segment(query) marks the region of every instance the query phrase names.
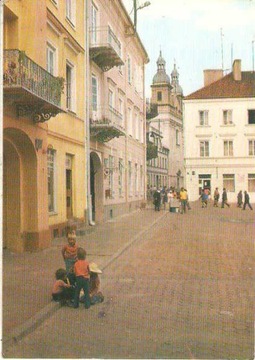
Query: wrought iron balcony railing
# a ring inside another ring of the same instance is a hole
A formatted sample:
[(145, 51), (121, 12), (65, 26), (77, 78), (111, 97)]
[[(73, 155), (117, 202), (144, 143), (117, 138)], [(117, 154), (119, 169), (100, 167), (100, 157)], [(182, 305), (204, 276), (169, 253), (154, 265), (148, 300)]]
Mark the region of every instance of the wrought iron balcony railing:
[(117, 137), (125, 135), (125, 130), (123, 120), (123, 116), (117, 110), (112, 107), (108, 105), (109, 106), (103, 107), (97, 107), (97, 109), (91, 109), (90, 114), (90, 129), (91, 137), (95, 139), (100, 142), (105, 142), (109, 141), (115, 137)]
[(117, 66), (121, 66), (125, 64), (121, 58), (121, 44), (117, 37), (114, 33), (109, 26), (107, 27), (95, 27), (90, 29), (90, 58), (104, 71), (109, 71), (112, 67)]
[(48, 120), (51, 116), (55, 116), (60, 112), (64, 112), (61, 108), (61, 94), (63, 91), (64, 83), (64, 79), (55, 77), (48, 72), (25, 55), (24, 51), (14, 50), (4, 50), (4, 59), (3, 82), (4, 93), (5, 99), (11, 98), (17, 107), (18, 116), (24, 116), (31, 114), (35, 122), (42, 122)]

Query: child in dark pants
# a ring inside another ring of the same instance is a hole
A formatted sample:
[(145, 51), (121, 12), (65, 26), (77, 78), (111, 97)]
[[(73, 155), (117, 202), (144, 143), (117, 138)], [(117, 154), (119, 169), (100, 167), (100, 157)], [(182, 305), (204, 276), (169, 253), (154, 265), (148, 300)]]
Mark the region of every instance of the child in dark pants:
[(76, 278), (76, 284), (73, 307), (78, 309), (79, 305), (79, 302), (80, 292), (82, 288), (84, 292), (84, 305), (86, 309), (90, 308), (89, 284), (90, 274), (89, 263), (85, 260), (86, 258), (86, 251), (82, 248), (78, 248), (77, 253), (77, 260), (74, 265), (74, 271)]
[(73, 298), (74, 294), (74, 287), (67, 282), (67, 273), (65, 269), (61, 268), (57, 270), (55, 274), (56, 280), (53, 286), (52, 293), (52, 299), (55, 301), (60, 302), (61, 305), (66, 305)]

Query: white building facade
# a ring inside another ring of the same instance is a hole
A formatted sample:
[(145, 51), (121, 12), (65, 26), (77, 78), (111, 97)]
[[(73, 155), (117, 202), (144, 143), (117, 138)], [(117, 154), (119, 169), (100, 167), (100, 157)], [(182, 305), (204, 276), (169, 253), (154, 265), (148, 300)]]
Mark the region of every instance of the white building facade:
[(236, 202), (237, 192), (246, 190), (250, 195), (251, 202), (255, 202), (255, 76), (253, 72), (241, 72), (241, 60), (235, 60), (232, 72), (224, 77), (221, 71), (205, 70), (205, 87), (185, 97), (184, 102), (184, 137), (185, 185), (189, 193), (190, 201), (198, 200), (202, 189), (207, 188), (213, 193), (215, 188), (219, 188), (220, 194), (226, 188), (229, 202)]

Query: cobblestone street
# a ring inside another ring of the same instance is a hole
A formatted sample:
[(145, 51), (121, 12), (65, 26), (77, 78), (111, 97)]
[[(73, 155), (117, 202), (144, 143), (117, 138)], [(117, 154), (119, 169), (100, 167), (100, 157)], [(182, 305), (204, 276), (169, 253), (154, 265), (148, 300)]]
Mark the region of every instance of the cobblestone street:
[[(4, 350), (4, 357), (69, 358), (158, 358), (181, 359), (254, 359), (254, 241), (255, 235), (254, 212), (249, 210), (243, 211), (232, 205), (230, 209), (213, 208), (211, 203), (208, 209), (202, 209), (199, 203), (194, 203), (191, 210), (183, 215), (166, 212), (150, 230), (146, 232), (106, 267), (102, 276), (102, 290), (105, 296), (105, 302), (86, 311), (81, 305), (78, 310), (62, 307), (32, 333)], [(147, 209), (143, 211), (145, 217), (154, 210)]]

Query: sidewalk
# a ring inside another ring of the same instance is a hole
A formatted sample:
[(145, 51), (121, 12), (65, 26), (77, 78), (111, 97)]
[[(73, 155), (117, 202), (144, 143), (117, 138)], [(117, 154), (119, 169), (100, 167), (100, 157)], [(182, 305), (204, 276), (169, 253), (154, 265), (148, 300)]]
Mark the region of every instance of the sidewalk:
[[(59, 304), (51, 302), (51, 290), (54, 280), (54, 274), (57, 268), (64, 267), (61, 251), (62, 247), (66, 242), (66, 238), (60, 238), (52, 240), (52, 247), (39, 252), (31, 253), (16, 254), (12, 253), (7, 250), (3, 250), (3, 321), (2, 319), (3, 342), (8, 342), (17, 340), (37, 327), (42, 321), (48, 317), (59, 308)], [(83, 236), (77, 237), (77, 244), (86, 249), (88, 262), (95, 261), (101, 269), (105, 268), (129, 246), (144, 233), (154, 226), (158, 219), (164, 217), (169, 212), (164, 210), (156, 212), (148, 206), (147, 209), (138, 210), (134, 212), (95, 226), (89, 234)]]

